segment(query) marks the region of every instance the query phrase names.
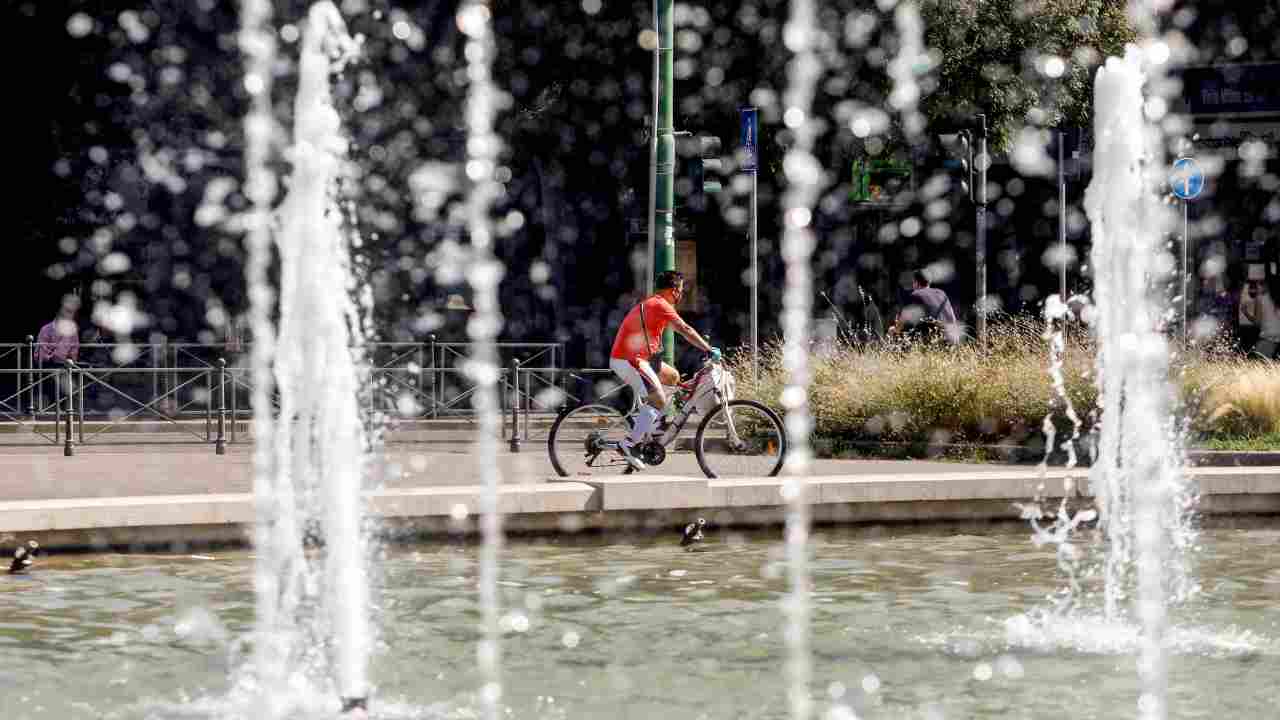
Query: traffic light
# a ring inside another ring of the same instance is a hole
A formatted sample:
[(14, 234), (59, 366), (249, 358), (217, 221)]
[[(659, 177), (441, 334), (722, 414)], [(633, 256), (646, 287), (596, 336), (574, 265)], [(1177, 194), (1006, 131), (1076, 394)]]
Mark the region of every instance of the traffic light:
[(700, 213), (706, 209), (706, 196), (721, 193), (724, 187), (723, 176), (723, 161), (721, 155), (721, 139), (710, 135), (694, 135), (687, 132), (677, 133), (677, 152), (685, 171), (676, 183), (676, 194), (684, 203), (677, 202), (677, 207), (684, 207)]
[(722, 146), (720, 137), (708, 135), (698, 135), (701, 164), (703, 175), (702, 189), (704, 194), (717, 194), (723, 191), (723, 178), (724, 168), (721, 154)]
[(677, 169), (674, 184), (675, 204), (674, 209), (696, 209), (700, 202), (702, 178), (700, 156), (700, 148), (694, 135), (687, 131), (675, 131), (675, 144)]
[(944, 166), (958, 171), (961, 190), (970, 200), (974, 200), (975, 194), (976, 176), (973, 139), (971, 131), (966, 128), (954, 133), (946, 133), (938, 136), (948, 155), (944, 162)]

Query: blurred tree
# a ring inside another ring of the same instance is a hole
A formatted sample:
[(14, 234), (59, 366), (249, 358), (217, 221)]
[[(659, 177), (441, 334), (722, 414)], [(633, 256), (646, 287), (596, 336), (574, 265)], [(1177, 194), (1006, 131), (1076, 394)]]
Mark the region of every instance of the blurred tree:
[[(244, 308), (241, 210), (243, 88), (236, 4), (202, 0), (52, 0), (20, 4), (26, 28), (36, 28), (68, 63), (58, 69), (58, 91), (46, 110), (51, 147), (58, 218), (30, 224), (31, 242), (54, 248), (51, 275), (105, 280), (93, 285), (108, 303), (120, 286), (140, 296), (152, 330), (192, 339)], [(648, 164), (646, 117), (652, 110), (651, 0), (594, 3), (494, 0), (495, 78), (511, 100), (497, 117), (508, 189), (496, 210), (503, 231), (496, 251), (508, 267), (501, 289), (509, 338), (572, 339), (598, 346), (611, 330), (593, 301), (603, 296), (608, 306), (634, 283), (632, 220), (645, 220)], [(365, 60), (336, 77), (334, 93), (352, 141), (346, 189), (355, 200), (349, 211), (360, 234), (359, 263), (376, 294), (377, 325), (386, 339), (418, 338), (442, 327), (444, 300), (465, 286), (465, 231), (459, 212), (465, 189), (450, 170), (464, 157), (465, 60), (455, 18), (458, 0), (395, 5), (388, 0), (339, 0), (353, 31), (363, 36)], [(1007, 148), (1023, 127), (1088, 125), (1093, 70), (1134, 36), (1121, 0), (920, 0), (930, 70), (921, 77), (921, 109), (931, 121), (986, 111), (995, 150)], [(782, 160), (792, 141), (780, 118), (790, 56), (782, 42), (789, 4), (781, 0), (704, 0), (676, 5), (676, 100), (679, 129), (713, 133), (737, 147), (737, 107), (748, 104), (761, 108), (760, 231), (764, 277), (780, 277), (780, 262), (769, 241), (776, 236)], [(877, 0), (832, 0), (820, 5), (817, 45), (824, 69), (812, 110), (823, 129), (814, 152), (827, 171), (820, 212), (842, 251), (820, 253), (816, 262), (835, 267), (856, 244), (848, 232), (849, 158), (900, 148), (900, 119), (889, 109), (887, 65), (901, 49), (892, 4)], [(1205, 0), (1200, 15), (1178, 12), (1173, 25), (1209, 37), (1210, 59), (1263, 57), (1276, 41), (1226, 0)], [(712, 294), (740, 297), (746, 244), (732, 241), (747, 221), (730, 183), (720, 218), (700, 228), (717, 264)], [(274, 2), (280, 44), (274, 92), (283, 145), (288, 141), (302, 0)], [(931, 210), (925, 230), (938, 248), (947, 231), (944, 211)], [(762, 286), (765, 315), (780, 302), (780, 283)], [(1263, 0), (1258, 12), (1274, 18), (1277, 0)], [(890, 249), (895, 233), (876, 238)]]
[(965, 119), (977, 113), (986, 113), (992, 152), (1008, 151), (1021, 128), (1030, 123), (1041, 127), (1084, 127), (1091, 121), (1093, 71), (1109, 55), (1123, 55), (1124, 45), (1137, 37), (1128, 19), (1126, 0), (922, 0), (920, 7), (926, 26), (927, 45), (937, 56), (936, 89), (924, 99), (923, 110), (931, 120)]

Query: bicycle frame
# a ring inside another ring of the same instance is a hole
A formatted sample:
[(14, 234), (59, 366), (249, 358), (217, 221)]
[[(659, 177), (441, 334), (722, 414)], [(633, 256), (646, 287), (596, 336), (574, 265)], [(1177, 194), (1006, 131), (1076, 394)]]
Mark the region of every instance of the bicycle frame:
[[(688, 381), (681, 383), (673, 394), (672, 402), (679, 401), (682, 406), (679, 412), (658, 441), (664, 447), (673, 442), (698, 408), (701, 397), (709, 393), (715, 398), (715, 403), (707, 409), (707, 413), (713, 412), (714, 408), (724, 404), (733, 398), (736, 383), (722, 362), (707, 360), (702, 367)], [(730, 436), (736, 444), (739, 440), (731, 416), (726, 412)]]
[[(693, 415), (701, 415), (693, 450), (699, 465), (708, 477), (718, 477), (704, 456), (708, 448), (717, 456), (727, 448), (729, 455), (751, 450), (737, 426), (739, 421), (752, 425), (734, 409), (741, 403), (743, 413), (764, 413), (762, 420), (768, 427), (781, 431), (780, 421), (772, 411), (756, 401), (735, 399), (736, 381), (722, 362), (707, 361), (692, 377), (671, 389), (673, 414), (664, 418), (656, 437), (652, 436), (636, 448), (644, 463), (661, 464), (666, 454), (663, 450), (677, 441)], [(621, 450), (631, 432), (621, 420), (634, 418), (623, 414), (615, 407), (602, 404), (585, 404), (561, 411), (548, 437), (548, 450), (557, 472), (563, 476), (604, 472), (617, 465), (623, 474), (633, 472), (634, 464), (625, 452), (613, 457), (612, 451)], [(771, 462), (772, 468), (761, 469), (760, 474), (777, 474), (786, 438), (784, 434), (778, 437), (779, 451)], [(642, 403), (633, 399), (632, 412)], [(719, 469), (721, 460), (711, 463)], [(770, 449), (766, 455), (776, 455)]]

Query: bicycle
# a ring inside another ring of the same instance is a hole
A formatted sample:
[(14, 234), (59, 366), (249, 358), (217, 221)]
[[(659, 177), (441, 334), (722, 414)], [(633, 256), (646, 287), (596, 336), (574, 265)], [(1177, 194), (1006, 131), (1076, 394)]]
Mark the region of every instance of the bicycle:
[[(673, 417), (664, 416), (653, 438), (637, 445), (635, 450), (639, 458), (650, 468), (660, 466), (666, 459), (668, 447), (677, 440), (691, 416), (700, 412), (703, 416), (693, 441), (693, 449), (701, 470), (710, 478), (775, 476), (781, 470), (787, 447), (782, 419), (761, 402), (734, 398), (735, 380), (723, 363), (709, 359), (691, 378), (675, 387), (670, 400), (676, 410)], [(642, 399), (634, 398), (630, 412), (625, 415), (615, 407), (598, 403), (583, 405), (563, 410), (552, 425), (548, 439), (548, 450), (555, 472), (564, 477), (634, 473), (617, 449), (626, 436)]]

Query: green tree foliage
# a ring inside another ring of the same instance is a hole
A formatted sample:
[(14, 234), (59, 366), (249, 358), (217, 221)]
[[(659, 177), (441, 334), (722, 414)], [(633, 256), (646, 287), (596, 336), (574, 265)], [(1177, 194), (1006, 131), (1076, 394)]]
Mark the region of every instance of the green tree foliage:
[[(924, 113), (932, 120), (970, 117), (980, 112), (987, 114), (991, 146), (996, 151), (1008, 149), (1019, 128), (1027, 124), (1048, 127), (1089, 125), (1092, 108), (1092, 79), (1096, 68), (1107, 56), (1123, 54), (1124, 45), (1137, 37), (1126, 15), (1126, 0), (924, 0), (919, 7), (926, 24), (926, 40), (938, 61), (935, 71), (938, 86), (923, 102)], [(1055, 69), (1049, 64), (1055, 59), (1062, 61), (1060, 77)]]
[[(101, 278), (100, 257), (116, 250), (132, 257), (130, 269), (94, 285), (130, 285), (156, 319), (151, 328), (177, 337), (243, 308), (241, 227), (242, 123), (245, 107), (236, 5), (209, 0), (67, 1), (27, 3), (24, 29), (51, 38), (64, 56), (76, 58), (52, 81), (66, 92), (49, 111), (61, 224), (32, 229), (33, 240), (50, 246), (65, 236), (54, 270), (69, 277)], [(497, 215), (516, 218), (498, 252), (511, 271), (504, 280), (504, 299), (535, 307), (511, 320), (512, 335), (577, 337), (609, 326), (613, 301), (634, 280), (627, 227), (646, 216), (652, 53), (642, 39), (652, 23), (652, 0), (608, 1), (591, 13), (580, 3), (498, 0), (492, 4), (498, 45), (493, 75), (511, 100), (496, 119), (510, 178)], [(399, 5), (383, 0), (341, 2), (353, 32), (364, 36), (365, 59), (335, 79), (334, 96), (352, 140), (346, 190), (357, 199), (351, 210), (363, 237), (361, 256), (390, 340), (433, 332), (432, 308), (463, 281), (446, 271), (467, 239), (458, 213), (465, 187), (425, 206), (414, 182), (424, 167), (449, 167), (464, 157), (465, 66), (453, 2)], [(1087, 124), (1092, 70), (1130, 38), (1122, 0), (919, 0), (935, 65), (923, 81), (922, 111), (933, 121), (981, 109), (988, 113), (998, 149), (1023, 125)], [(768, 241), (775, 237), (781, 161), (791, 140), (780, 119), (790, 57), (783, 40), (790, 5), (783, 0), (703, 0), (676, 5), (676, 127), (720, 135), (727, 151), (737, 145), (737, 108), (748, 103), (761, 109), (760, 233), (766, 265), (776, 260)], [(818, 7), (818, 49), (825, 68), (812, 109), (824, 126), (814, 153), (828, 171), (824, 214), (842, 211), (849, 156), (884, 152), (892, 145), (898, 116), (888, 105), (887, 65), (900, 49), (891, 6), (878, 0), (829, 0)], [(276, 0), (274, 21), (281, 33), (274, 94), (282, 144), (287, 143), (296, 78), (297, 30), (308, 1)], [(1037, 59), (1049, 54), (1065, 60), (1064, 76), (1054, 80), (1037, 71)], [(710, 232), (715, 238), (740, 233), (743, 213)], [(860, 135), (851, 128), (863, 116), (873, 119), (876, 133)], [(281, 146), (273, 156), (282, 178), (289, 168)], [(586, 276), (608, 289), (604, 293), (580, 280)]]

